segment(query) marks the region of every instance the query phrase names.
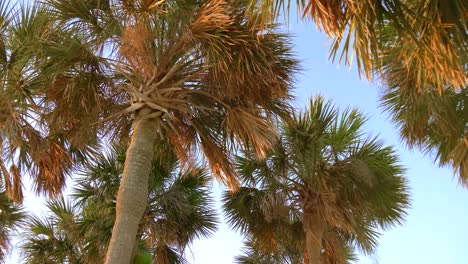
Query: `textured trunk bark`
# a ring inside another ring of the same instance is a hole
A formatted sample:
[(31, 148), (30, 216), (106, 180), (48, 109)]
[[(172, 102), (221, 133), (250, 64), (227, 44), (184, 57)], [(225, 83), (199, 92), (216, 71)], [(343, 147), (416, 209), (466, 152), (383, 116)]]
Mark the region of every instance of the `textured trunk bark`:
[(132, 259), (139, 223), (144, 213), (147, 204), (148, 194), (148, 182), (154, 156), (154, 146), (157, 135), (154, 120), (136, 119), (133, 133), (130, 145), (127, 150), (125, 165), (121, 183), (118, 192), (116, 208), (116, 221), (114, 225), (105, 263), (108, 264), (130, 264)]
[(305, 249), (304, 264), (322, 264), (321, 250), (322, 252), (322, 240), (325, 229), (325, 224), (318, 213), (311, 213), (313, 214), (308, 214), (304, 216), (304, 224), (305, 240), (306, 238), (305, 245)]

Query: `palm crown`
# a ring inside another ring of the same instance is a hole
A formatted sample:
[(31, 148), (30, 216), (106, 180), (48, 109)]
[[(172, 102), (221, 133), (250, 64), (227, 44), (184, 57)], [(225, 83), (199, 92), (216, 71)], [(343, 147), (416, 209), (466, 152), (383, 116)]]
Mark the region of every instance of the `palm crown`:
[[(325, 102), (320, 96), (310, 101), (309, 109), (296, 115), (293, 122), (284, 124), (278, 142), (265, 161), (258, 161), (249, 152), (238, 159), (238, 169), (245, 185), (235, 194), (226, 193), (224, 200), (229, 222), (248, 236), (250, 240), (249, 245), (253, 250), (247, 252), (247, 256), (256, 257), (262, 256), (277, 260), (287, 256), (290, 260), (297, 258), (297, 254), (306, 252), (304, 256), (306, 263), (341, 263), (345, 261), (355, 246), (367, 253), (372, 253), (377, 244), (378, 228), (388, 228), (401, 222), (406, 214), (405, 210), (408, 206), (408, 197), (406, 181), (402, 176), (403, 171), (392, 148), (383, 146), (382, 142), (375, 138), (366, 137), (361, 130), (366, 119), (356, 110), (348, 109), (340, 113), (330, 102)], [(322, 248), (325, 253), (321, 258)]]
[[(125, 140), (131, 129), (132, 114), (138, 112), (147, 119), (158, 120), (156, 131), (162, 138), (171, 140), (184, 160), (191, 155), (191, 148), (199, 143), (216, 172), (232, 175), (228, 163), (219, 158), (229, 150), (220, 139), (220, 135), (228, 135), (227, 139), (248, 142), (261, 153), (270, 140), (269, 126), (261, 112), (271, 113), (278, 110), (288, 97), (293, 72), (297, 69), (286, 36), (272, 31), (260, 36), (261, 30), (244, 15), (241, 3), (218, 1), (130, 1), (114, 3), (106, 1), (68, 1), (50, 0), (45, 3), (17, 10), (2, 4), (2, 55), (2, 114), (1, 125), (3, 148), (12, 153), (20, 153), (17, 158), (9, 155), (2, 157), (21, 171), (30, 169), (37, 178), (37, 191), (58, 192), (63, 184), (63, 173), (69, 170), (74, 160), (92, 152), (91, 148), (98, 143), (97, 136), (110, 133), (113, 138)], [(230, 178), (231, 185), (235, 186), (235, 180)], [(246, 128), (256, 135), (245, 132)]]

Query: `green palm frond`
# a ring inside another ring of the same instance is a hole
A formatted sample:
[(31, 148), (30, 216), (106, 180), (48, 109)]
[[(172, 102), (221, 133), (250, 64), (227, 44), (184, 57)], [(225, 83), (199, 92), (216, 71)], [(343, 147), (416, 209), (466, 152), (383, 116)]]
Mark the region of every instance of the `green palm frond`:
[(28, 171), (35, 179), (36, 191), (53, 195), (61, 191), (67, 174), (72, 170), (72, 164), (88, 157), (96, 143), (89, 142), (88, 146), (72, 145), (65, 138), (64, 131), (74, 125), (71, 121), (61, 122), (59, 127), (48, 127), (50, 119), (45, 117), (54, 117), (44, 100), (42, 88), (47, 81), (38, 69), (38, 65), (44, 65), (44, 52), (50, 55), (54, 55), (44, 51), (54, 42), (58, 40), (62, 34), (48, 16), (45, 8), (41, 5), (21, 6), (10, 11), (8, 27), (3, 31), (5, 35), (5, 52), (6, 56), (2, 62), (2, 67), (0, 72), (1, 88), (0, 106), (2, 110), (0, 116), (0, 128), (2, 165), (11, 167), (9, 175), (5, 173), (4, 178), (9, 195), (17, 201), (22, 201), (21, 187), (21, 174)]
[[(182, 247), (192, 242), (195, 238), (208, 237), (216, 230), (217, 222), (216, 214), (212, 209), (212, 202), (209, 193), (208, 185), (210, 180), (205, 171), (199, 169), (186, 174), (172, 175), (176, 177), (163, 192), (157, 192), (154, 196), (150, 198), (150, 202), (148, 214), (161, 219), (153, 224), (160, 227), (159, 228), (168, 232), (167, 238), (169, 243), (176, 243)], [(162, 235), (156, 233), (155, 236)], [(154, 230), (158, 233), (158, 229)]]
[[(33, 263), (64, 263), (68, 261), (72, 263), (101, 263), (107, 249), (110, 240), (115, 219), (115, 202), (125, 159), (125, 148), (121, 146), (112, 146), (108, 152), (97, 157), (82, 169), (72, 195), (75, 201), (71, 202), (63, 199), (50, 200), (47, 204), (51, 217), (46, 219), (32, 218), (23, 248), (26, 261)], [(186, 263), (183, 254), (184, 248), (196, 238), (209, 237), (216, 229), (218, 222), (210, 192), (210, 178), (206, 171), (200, 167), (195, 167), (189, 171), (183, 171), (170, 148), (166, 148), (165, 155), (153, 163), (147, 209), (145, 214), (140, 224), (138, 239), (142, 245), (136, 256), (138, 261), (163, 261), (157, 263)]]
[[(62, 229), (61, 222), (58, 216), (53, 215), (51, 218), (42, 218), (32, 217), (28, 222), (28, 232), (25, 236), (25, 241), (22, 247), (25, 260), (29, 263), (63, 263), (67, 262), (72, 263), (82, 263), (80, 259), (80, 248), (76, 241), (72, 239), (66, 231)], [(54, 205), (59, 206), (66, 204), (58, 202)], [(61, 212), (67, 208), (60, 208)]]
[(11, 238), (20, 228), (24, 226), (26, 218), (26, 214), (20, 206), (14, 204), (14, 203), (8, 196), (3, 186), (3, 182), (0, 180), (0, 263), (5, 263), (6, 257), (11, 245)]
[(375, 65), (386, 88), (382, 92), (381, 100), (383, 107), (391, 116), (393, 121), (400, 130), (401, 138), (411, 147), (416, 147), (433, 156), (435, 161), (442, 166), (451, 166), (458, 177), (460, 183), (466, 186), (467, 170), (467, 139), (466, 98), (467, 73), (466, 69), (467, 55), (467, 34), (466, 11), (468, 7), (465, 1), (454, 0), (447, 3), (440, 1), (409, 1), (408, 5), (417, 17), (410, 17), (413, 30), (418, 34), (416, 39), (408, 37), (408, 33), (402, 34), (389, 25), (384, 28), (380, 37), (381, 44), (381, 51)]
[(302, 256), (302, 252), (298, 251), (293, 247), (288, 247), (288, 245), (281, 245), (281, 248), (277, 254), (270, 254), (266, 252), (259, 250), (257, 245), (252, 241), (249, 240), (245, 242), (245, 245), (242, 251), (242, 255), (236, 257), (235, 263), (242, 264), (298, 264), (303, 263)]

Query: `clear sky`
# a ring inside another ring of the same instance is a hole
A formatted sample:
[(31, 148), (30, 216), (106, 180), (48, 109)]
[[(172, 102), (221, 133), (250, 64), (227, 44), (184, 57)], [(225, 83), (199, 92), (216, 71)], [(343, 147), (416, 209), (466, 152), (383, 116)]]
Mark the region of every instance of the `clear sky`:
[[(291, 23), (287, 29), (293, 36), (297, 56), (301, 59), (303, 71), (297, 78), (295, 107), (302, 108), (310, 96), (320, 94), (332, 100), (340, 107), (355, 106), (368, 114), (369, 118), (366, 127), (367, 131), (379, 135), (387, 144), (394, 145), (400, 155), (402, 163), (407, 169), (406, 176), (409, 180), (411, 190), (412, 204), (406, 223), (387, 232), (383, 232), (377, 254), (370, 257), (362, 257), (358, 263), (369, 264), (468, 264), (468, 249), (466, 245), (468, 234), (468, 191), (459, 186), (450, 169), (439, 168), (433, 164), (431, 157), (424, 156), (417, 150), (411, 151), (401, 144), (396, 130), (388, 118), (378, 107), (378, 85), (359, 79), (355, 66), (351, 70), (344, 65), (338, 66), (328, 60), (328, 49), (326, 36), (316, 31), (313, 23), (296, 23), (295, 17), (291, 14)], [(223, 222), (213, 237), (195, 242), (186, 252), (192, 264), (232, 264), (234, 256), (240, 253), (242, 245), (242, 237), (229, 229)], [(40, 200), (28, 192), (25, 203), (28, 209), (40, 215)], [(6, 264), (15, 264), (20, 263), (14, 253)], [(220, 189), (218, 183), (213, 183), (216, 195), (219, 199)]]

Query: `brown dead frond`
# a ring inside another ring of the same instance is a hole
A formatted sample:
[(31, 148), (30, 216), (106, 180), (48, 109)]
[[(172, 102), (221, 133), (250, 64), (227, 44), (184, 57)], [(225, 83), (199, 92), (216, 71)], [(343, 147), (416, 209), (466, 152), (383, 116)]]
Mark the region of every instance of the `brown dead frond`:
[(169, 136), (169, 140), (173, 148), (175, 155), (177, 156), (182, 168), (186, 169), (191, 168), (197, 163), (194, 159), (198, 156), (196, 152), (196, 134), (194, 130), (189, 126), (184, 123), (180, 123), (178, 127), (179, 129), (179, 133), (171, 133)]
[(11, 183), (12, 181), (11, 187), (9, 193), (7, 189), (7, 193), (12, 200), (17, 204), (21, 204), (23, 200), (23, 187), (21, 173), (17, 166), (13, 165), (10, 167)]
[(122, 58), (129, 66), (134, 73), (143, 78), (151, 78), (153, 71), (154, 67), (155, 67), (152, 59), (153, 57), (148, 46), (152, 36), (149, 30), (143, 25), (137, 22), (133, 25), (129, 25), (124, 31), (122, 35), (122, 44), (120, 47), (120, 54)]
[(446, 160), (443, 160), (442, 164), (447, 163), (451, 164), (454, 170), (459, 176), (459, 182), (465, 186), (468, 186), (468, 136), (465, 135), (465, 137), (459, 141), (456, 145), (450, 152)]
[(171, 263), (171, 256), (169, 251), (170, 249), (167, 245), (162, 243), (157, 243), (159, 244), (155, 247), (154, 251), (155, 256), (154, 263), (169, 264)]
[(49, 124), (49, 129), (55, 133), (63, 135), (75, 149), (85, 149), (89, 142), (93, 140), (97, 127), (94, 125), (100, 120), (99, 118), (103, 111), (113, 111), (114, 102), (103, 96), (103, 91), (100, 91), (101, 87), (96, 83), (89, 85), (97, 76), (82, 74), (81, 76), (67, 76), (65, 75), (56, 77), (52, 83), (45, 90), (45, 95), (44, 99), (45, 107), (51, 109), (51, 111), (47, 111), (41, 118)]
[(340, 229), (347, 232), (351, 232), (353, 226), (346, 214), (342, 209), (342, 205), (338, 204), (337, 195), (327, 184), (327, 179), (322, 179), (320, 188), (318, 192), (309, 188), (303, 197), (302, 201), (303, 205), (304, 215), (308, 215), (319, 214), (321, 218), (326, 220), (327, 226)]
[(326, 232), (325, 231), (323, 239), (324, 241), (323, 245), (325, 251), (323, 257), (324, 264), (344, 264), (348, 263), (346, 253), (344, 251), (342, 238), (341, 238), (337, 236), (339, 235), (334, 232)]
[(140, 19), (145, 19), (155, 14), (160, 13), (164, 13), (164, 5), (166, 2), (166, 0), (122, 0), (118, 2), (120, 2), (120, 6), (129, 20)]

